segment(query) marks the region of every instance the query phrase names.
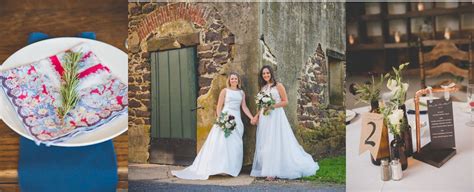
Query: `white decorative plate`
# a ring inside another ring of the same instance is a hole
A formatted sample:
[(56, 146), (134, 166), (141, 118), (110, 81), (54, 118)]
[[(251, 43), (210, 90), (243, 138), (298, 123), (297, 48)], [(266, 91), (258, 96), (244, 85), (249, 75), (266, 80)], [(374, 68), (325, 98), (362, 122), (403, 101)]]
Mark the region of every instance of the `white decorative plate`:
[[(427, 110), (427, 101), (431, 98), (427, 97), (420, 97), (420, 112), (426, 112)], [(409, 111), (413, 111), (414, 113), (415, 109), (414, 98), (412, 98), (405, 101), (406, 110)], [(433, 99), (439, 99), (439, 97), (433, 97)]]
[[(0, 67), (0, 71), (6, 70), (30, 63), (47, 57), (70, 48), (81, 43), (87, 43), (100, 60), (124, 83), (128, 84), (128, 55), (119, 49), (105, 43), (99, 41), (81, 38), (67, 37), (62, 38), (57, 38), (40, 41), (29, 45), (19, 50), (9, 57)], [(125, 132), (128, 128), (128, 115), (122, 115), (117, 118), (91, 132), (86, 133), (79, 135), (64, 142), (54, 143), (51, 145), (66, 147), (74, 147), (92, 145), (111, 139)], [(14, 131), (22, 136), (32, 140), (32, 138), (24, 127), (4, 92), (0, 90), (0, 118)]]

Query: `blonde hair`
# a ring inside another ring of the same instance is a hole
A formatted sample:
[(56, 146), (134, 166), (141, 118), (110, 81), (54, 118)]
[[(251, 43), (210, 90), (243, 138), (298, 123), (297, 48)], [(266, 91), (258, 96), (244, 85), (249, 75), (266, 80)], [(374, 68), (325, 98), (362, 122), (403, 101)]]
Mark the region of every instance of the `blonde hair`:
[(239, 74), (235, 72), (230, 72), (228, 75), (227, 79), (227, 83), (226, 83), (228, 88), (231, 87), (230, 83), (230, 79), (232, 75), (234, 75), (238, 78), (238, 82), (237, 87), (239, 89), (241, 89), (242, 86), (241, 85), (242, 82)]

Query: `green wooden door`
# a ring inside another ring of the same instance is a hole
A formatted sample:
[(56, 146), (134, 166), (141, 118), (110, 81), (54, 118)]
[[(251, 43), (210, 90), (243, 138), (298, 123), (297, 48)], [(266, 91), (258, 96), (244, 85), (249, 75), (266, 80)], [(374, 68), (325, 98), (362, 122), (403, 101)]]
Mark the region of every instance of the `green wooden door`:
[(196, 51), (194, 47), (158, 52), (152, 52), (151, 57), (152, 83), (152, 96), (151, 141), (150, 162), (170, 164), (187, 164), (191, 163), (196, 154), (196, 117), (197, 95), (196, 60)]

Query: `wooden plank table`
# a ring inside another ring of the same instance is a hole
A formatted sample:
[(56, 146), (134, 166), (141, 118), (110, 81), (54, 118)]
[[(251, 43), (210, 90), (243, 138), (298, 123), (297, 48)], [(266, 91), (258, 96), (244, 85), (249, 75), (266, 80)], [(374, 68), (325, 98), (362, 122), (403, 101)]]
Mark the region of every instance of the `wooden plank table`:
[[(61, 1), (47, 0), (38, 1), (34, 0), (1, 0), (0, 5), (0, 63), (2, 63), (12, 54), (27, 44), (27, 38), (29, 33), (35, 31), (43, 32), (52, 36), (74, 36), (79, 33), (85, 31), (91, 31), (96, 32), (98, 40), (108, 43), (126, 52), (124, 45), (125, 39), (127, 38), (128, 18), (127, 0), (103, 0), (99, 1), (89, 0), (65, 0)], [(18, 191), (17, 165), (18, 163), (18, 146), (19, 136), (9, 128), (0, 120), (0, 191)], [(123, 189), (128, 189), (128, 135), (125, 133), (114, 139), (115, 150), (117, 154), (119, 177), (119, 183), (118, 188)]]

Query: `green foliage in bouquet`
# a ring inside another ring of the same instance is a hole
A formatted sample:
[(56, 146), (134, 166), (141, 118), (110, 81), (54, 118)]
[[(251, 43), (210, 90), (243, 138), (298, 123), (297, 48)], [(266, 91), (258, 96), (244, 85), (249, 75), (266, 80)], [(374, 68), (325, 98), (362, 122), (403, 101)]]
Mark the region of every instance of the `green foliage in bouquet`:
[(272, 94), (268, 94), (262, 91), (255, 96), (255, 101), (257, 105), (257, 109), (259, 110), (263, 109), (263, 115), (269, 115), (272, 110), (274, 109), (273, 106), (276, 102), (271, 95)]
[(230, 115), (226, 112), (221, 112), (221, 114), (217, 119), (215, 123), (217, 125), (224, 131), (224, 136), (227, 138), (232, 132), (235, 129), (236, 125), (235, 117), (232, 115)]

